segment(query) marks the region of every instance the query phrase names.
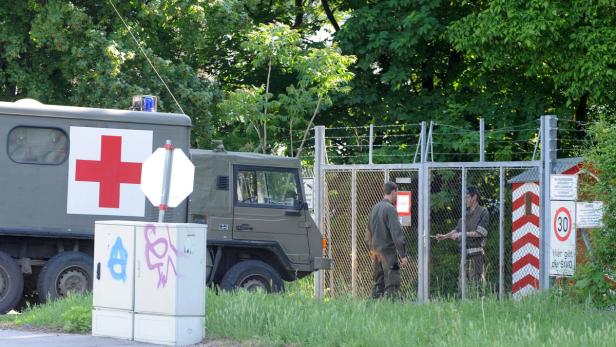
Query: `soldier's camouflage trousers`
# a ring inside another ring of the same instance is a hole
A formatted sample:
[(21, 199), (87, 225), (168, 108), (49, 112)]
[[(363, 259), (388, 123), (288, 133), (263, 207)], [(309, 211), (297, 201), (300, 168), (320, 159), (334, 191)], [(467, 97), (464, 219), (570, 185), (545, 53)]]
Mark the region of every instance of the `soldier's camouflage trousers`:
[(390, 251), (371, 251), (371, 255), (373, 275), (373, 283), (372, 298), (377, 298), (386, 297), (392, 299), (398, 298), (401, 280), (400, 277), (400, 268), (396, 251), (393, 249)]

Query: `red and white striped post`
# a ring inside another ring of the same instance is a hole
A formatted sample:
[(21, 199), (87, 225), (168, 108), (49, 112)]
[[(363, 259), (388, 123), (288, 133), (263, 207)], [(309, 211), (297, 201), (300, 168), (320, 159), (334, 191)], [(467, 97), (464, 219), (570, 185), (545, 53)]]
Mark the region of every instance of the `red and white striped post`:
[(514, 298), (521, 298), (538, 290), (540, 281), (540, 241), (541, 237), (540, 222), (540, 186), (537, 182), (513, 183), (512, 224), (512, 294)]

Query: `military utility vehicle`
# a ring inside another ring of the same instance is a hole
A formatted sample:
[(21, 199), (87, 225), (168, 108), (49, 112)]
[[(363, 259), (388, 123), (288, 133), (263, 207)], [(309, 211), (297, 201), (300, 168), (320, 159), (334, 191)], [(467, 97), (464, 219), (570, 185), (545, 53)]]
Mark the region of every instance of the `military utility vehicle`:
[(93, 276), (93, 233), (95, 220), (128, 220), (157, 221), (158, 208), (149, 203), (140, 189), (141, 163), (168, 139), (177, 147), (189, 152), (196, 169), (194, 189), (188, 200), (166, 212), (165, 222), (207, 223), (208, 227), (207, 282), (225, 289), (240, 288), (252, 289), (261, 288), (270, 292), (282, 292), (285, 282), (301, 278), (316, 270), (329, 268), (332, 262), (323, 255), (321, 234), (307, 211), (299, 161), (295, 159), (248, 153), (227, 152), (221, 146), (214, 150), (189, 150), (191, 120), (186, 115), (178, 114), (45, 105), (32, 100), (22, 100), (14, 103), (0, 102), (0, 145), (5, 147), (0, 152), (0, 304), (0, 312), (4, 313), (17, 306), (24, 295), (37, 295), (40, 301), (65, 295), (69, 292), (84, 292), (91, 289)]

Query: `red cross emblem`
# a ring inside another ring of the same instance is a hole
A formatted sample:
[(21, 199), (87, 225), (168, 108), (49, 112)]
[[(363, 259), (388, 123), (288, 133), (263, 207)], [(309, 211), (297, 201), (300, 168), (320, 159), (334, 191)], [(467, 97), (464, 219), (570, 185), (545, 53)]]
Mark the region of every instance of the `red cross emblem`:
[(120, 208), (120, 183), (137, 184), (141, 184), (141, 173), (142, 163), (130, 162), (121, 162), (122, 144), (122, 136), (117, 136), (101, 135), (101, 152), (100, 161), (90, 160), (76, 160), (75, 181), (97, 182), (100, 184), (99, 191), (99, 207), (104, 208)]

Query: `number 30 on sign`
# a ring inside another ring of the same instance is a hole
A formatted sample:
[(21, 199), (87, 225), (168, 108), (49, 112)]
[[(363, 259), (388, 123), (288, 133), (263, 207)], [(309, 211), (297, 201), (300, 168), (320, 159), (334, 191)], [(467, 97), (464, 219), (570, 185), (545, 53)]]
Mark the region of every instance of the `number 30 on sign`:
[(551, 201), (551, 218), (550, 255), (550, 276), (571, 276), (575, 273), (576, 249), (575, 202), (571, 201)]

